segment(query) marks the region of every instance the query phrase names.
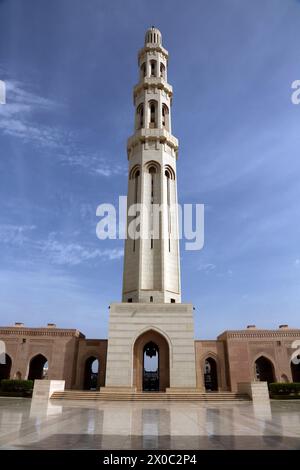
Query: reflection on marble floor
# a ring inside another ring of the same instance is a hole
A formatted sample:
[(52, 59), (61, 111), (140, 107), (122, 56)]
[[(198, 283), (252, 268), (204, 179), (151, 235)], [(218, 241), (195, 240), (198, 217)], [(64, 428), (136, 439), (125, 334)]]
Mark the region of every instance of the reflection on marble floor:
[(0, 448), (5, 449), (216, 449), (300, 449), (300, 401), (278, 402), (273, 401), (270, 406), (254, 406), (251, 402), (231, 403), (201, 403), (197, 402), (181, 403), (78, 402), (70, 401), (52, 401), (5, 398), (0, 397)]

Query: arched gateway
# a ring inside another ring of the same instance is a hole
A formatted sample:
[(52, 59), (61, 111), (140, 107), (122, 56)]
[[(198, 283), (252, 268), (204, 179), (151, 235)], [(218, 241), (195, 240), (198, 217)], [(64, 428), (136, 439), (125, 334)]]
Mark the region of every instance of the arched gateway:
[(169, 347), (167, 340), (159, 333), (153, 330), (148, 330), (137, 338), (134, 345), (133, 356), (133, 384), (137, 389), (139, 391), (164, 391), (170, 386)]
[(43, 355), (42, 354), (38, 354), (32, 358), (29, 365), (28, 379), (31, 380), (42, 379), (46, 378), (48, 370), (48, 362), (47, 358)]
[(217, 365), (216, 360), (211, 357), (207, 357), (205, 361), (204, 368), (204, 382), (205, 390), (208, 391), (217, 391), (218, 389), (218, 384)]
[(267, 358), (263, 356), (261, 356), (255, 360), (255, 370), (256, 380), (261, 381), (266, 381), (268, 384), (276, 381), (275, 376), (273, 363)]

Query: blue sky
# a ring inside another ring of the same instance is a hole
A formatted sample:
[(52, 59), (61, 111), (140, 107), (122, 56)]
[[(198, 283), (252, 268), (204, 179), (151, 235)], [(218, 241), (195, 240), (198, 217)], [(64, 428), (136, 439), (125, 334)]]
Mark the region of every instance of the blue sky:
[(99, 241), (96, 237), (96, 207), (103, 202), (115, 203), (127, 190), (126, 138), (133, 133), (132, 87), (137, 81), (137, 51), (143, 44), (145, 30), (153, 24), (162, 31), (164, 45), (170, 52), (169, 81), (175, 88), (172, 112), (173, 132), (180, 140), (178, 167), (179, 198), (181, 203), (205, 203), (205, 247), (199, 252), (181, 251), (183, 301), (195, 304), (196, 334), (197, 338), (213, 338), (226, 329), (240, 329), (251, 323), (263, 328), (272, 328), (284, 323), (300, 328), (300, 301), (300, 106), (291, 104), (291, 83), (300, 78), (300, 2), (296, 0), (197, 0), (182, 2), (171, 0), (51, 0), (0, 0), (0, 78), (7, 83), (7, 104), (0, 107), (0, 324), (8, 325), (20, 320), (29, 326), (40, 326), (52, 321), (61, 327), (78, 328), (89, 337), (107, 337), (108, 305), (121, 299), (123, 242), (119, 240)]

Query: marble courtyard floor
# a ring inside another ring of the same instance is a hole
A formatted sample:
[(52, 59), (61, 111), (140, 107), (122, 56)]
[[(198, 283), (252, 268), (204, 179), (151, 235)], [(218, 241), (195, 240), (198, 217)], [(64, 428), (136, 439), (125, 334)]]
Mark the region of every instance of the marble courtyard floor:
[(84, 402), (60, 400), (48, 402), (41, 400), (35, 402), (28, 399), (8, 398), (0, 397), (0, 449), (7, 449), (179, 449), (300, 449), (300, 401), (271, 401), (271, 406), (254, 406), (251, 402), (201, 403), (197, 402), (175, 403)]

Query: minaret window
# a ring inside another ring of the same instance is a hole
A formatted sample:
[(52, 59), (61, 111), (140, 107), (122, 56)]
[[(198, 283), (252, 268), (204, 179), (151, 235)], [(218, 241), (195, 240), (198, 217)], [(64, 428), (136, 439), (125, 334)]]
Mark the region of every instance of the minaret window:
[(151, 174), (156, 173), (156, 168), (153, 166), (152, 165), (149, 169), (149, 173)]
[(155, 124), (155, 105), (153, 102), (150, 107), (150, 122), (151, 124)]
[(149, 127), (152, 128), (156, 128), (157, 126), (157, 115), (156, 117), (157, 102), (153, 101), (152, 100), (149, 104), (150, 110), (150, 120)]
[(165, 165), (165, 175), (166, 177), (172, 179), (170, 180), (175, 180), (175, 173), (173, 169), (170, 165)]
[(136, 124), (136, 128), (139, 129), (144, 127), (144, 108), (143, 104), (140, 104), (137, 109)]
[[(156, 168), (155, 166), (151, 166), (149, 169), (149, 172), (151, 176), (151, 216), (152, 224), (151, 231), (152, 233), (153, 227), (153, 213), (154, 195), (154, 174), (156, 174)], [(153, 249), (154, 242), (153, 241), (153, 234), (151, 234), (151, 238), (150, 245), (151, 249)]]
[[(140, 171), (138, 169), (134, 174), (133, 176), (134, 180), (134, 204), (135, 206), (138, 202), (138, 179), (140, 175)], [(135, 251), (136, 245), (136, 239), (134, 235), (133, 244), (133, 251)]]
[(140, 167), (139, 165), (135, 165), (131, 170), (129, 174), (129, 179), (133, 179), (140, 175)]
[(165, 65), (162, 63), (160, 63), (160, 77), (164, 79), (165, 79)]
[(150, 76), (152, 77), (156, 77), (156, 66), (157, 62), (155, 60), (151, 60), (150, 63)]
[(162, 106), (162, 125), (168, 132), (169, 130), (169, 111), (168, 107), (164, 104)]
[(171, 176), (169, 170), (165, 170), (165, 175), (167, 179), (167, 211), (168, 231), (168, 249), (170, 253), (171, 251), (171, 214), (170, 207), (171, 203), (170, 186), (170, 182)]

